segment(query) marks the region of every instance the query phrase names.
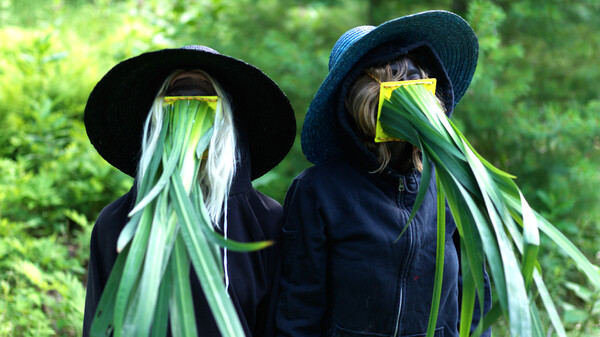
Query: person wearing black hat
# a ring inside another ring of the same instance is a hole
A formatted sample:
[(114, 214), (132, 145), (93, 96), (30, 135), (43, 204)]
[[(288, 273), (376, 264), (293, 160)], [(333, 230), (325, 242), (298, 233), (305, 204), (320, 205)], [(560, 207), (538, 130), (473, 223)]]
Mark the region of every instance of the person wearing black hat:
[[(128, 214), (135, 205), (139, 178), (148, 165), (148, 155), (153, 152), (156, 120), (161, 118), (161, 107), (165, 96), (216, 96), (220, 99), (206, 161), (199, 175), (212, 225), (227, 238), (241, 242), (274, 241), (275, 245), (256, 252), (244, 253), (223, 252), (224, 282), (247, 336), (271, 336), (274, 328), (274, 306), (280, 270), (280, 236), (283, 210), (277, 202), (253, 188), (251, 181), (263, 175), (278, 164), (290, 150), (295, 137), (295, 117), (289, 101), (274, 82), (256, 67), (203, 46), (188, 46), (178, 49), (166, 49), (142, 54), (117, 64), (99, 81), (91, 93), (85, 108), (84, 120), (89, 139), (101, 156), (112, 165), (136, 179), (130, 191), (103, 209), (92, 230), (83, 330), (83, 335), (88, 337), (94, 314), (117, 256), (117, 239), (129, 218)], [(198, 336), (220, 336), (219, 331), (195, 273), (190, 274)]]
[[(402, 235), (415, 201), (421, 178), (421, 158), (414, 146), (401, 142), (374, 143), (380, 83), (427, 78), (437, 78), (436, 96), (449, 116), (466, 90), (477, 66), (478, 39), (469, 25), (457, 15), (443, 11), (429, 11), (395, 19), (377, 26), (362, 26), (351, 29), (341, 36), (333, 47), (329, 61), (329, 73), (318, 90), (308, 110), (302, 132), (302, 149), (308, 160), (316, 165), (299, 174), (289, 189), (284, 203), (285, 221), (282, 231), (284, 246), (282, 274), (276, 319), (279, 336), (425, 336), (432, 302), (436, 259), (437, 216), (435, 183), (431, 183), (415, 217)], [(447, 207), (446, 212), (446, 243), (442, 291), (435, 336), (458, 336), (461, 291), (458, 250), (451, 239), (457, 228)], [(490, 309), (489, 279), (485, 276), (484, 308), (484, 313)], [(477, 304), (471, 327), (475, 330), (482, 316)], [(482, 336), (491, 336), (489, 328)]]

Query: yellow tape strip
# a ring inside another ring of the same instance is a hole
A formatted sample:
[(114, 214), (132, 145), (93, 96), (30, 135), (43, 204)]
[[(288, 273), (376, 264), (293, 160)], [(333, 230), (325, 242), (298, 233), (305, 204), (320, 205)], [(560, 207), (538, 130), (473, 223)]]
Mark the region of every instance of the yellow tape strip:
[(166, 103), (169, 103), (180, 100), (195, 100), (211, 102), (215, 102), (218, 100), (218, 96), (165, 96), (164, 100), (165, 100)]
[(430, 78), (424, 79), (405, 81), (391, 82), (382, 82), (380, 86), (380, 91), (378, 107), (375, 139), (374, 140), (376, 143), (394, 141), (404, 141), (404, 140), (393, 137), (384, 132), (381, 126), (380, 121), (381, 111), (383, 104), (385, 100), (389, 100), (393, 91), (398, 88), (403, 86), (414, 85), (422, 85), (433, 94), (435, 95), (436, 85), (437, 82), (435, 78)]
[(217, 96), (165, 96), (164, 99), (164, 103), (165, 105), (170, 104), (172, 104), (177, 101), (188, 100), (195, 100), (209, 103), (209, 105), (212, 109), (216, 109), (217, 105), (219, 101), (219, 97)]

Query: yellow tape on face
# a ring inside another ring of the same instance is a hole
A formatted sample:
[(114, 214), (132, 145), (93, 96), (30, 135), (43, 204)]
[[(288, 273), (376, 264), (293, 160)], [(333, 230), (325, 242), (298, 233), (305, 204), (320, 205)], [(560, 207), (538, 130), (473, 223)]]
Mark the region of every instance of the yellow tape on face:
[(219, 99), (219, 97), (217, 96), (165, 96), (164, 99), (164, 104), (172, 104), (177, 101), (186, 100), (196, 100), (209, 103), (208, 104), (211, 109), (216, 110)]
[(374, 141), (377, 143), (395, 141), (403, 141), (403, 140), (393, 137), (385, 133), (382, 128), (380, 122), (381, 111), (383, 104), (385, 100), (389, 100), (393, 91), (398, 88), (403, 86), (414, 85), (422, 85), (433, 94), (435, 95), (436, 85), (436, 78), (429, 78), (427, 79), (411, 80), (407, 81), (389, 82), (382, 82), (380, 85), (380, 91), (377, 115), (376, 132)]

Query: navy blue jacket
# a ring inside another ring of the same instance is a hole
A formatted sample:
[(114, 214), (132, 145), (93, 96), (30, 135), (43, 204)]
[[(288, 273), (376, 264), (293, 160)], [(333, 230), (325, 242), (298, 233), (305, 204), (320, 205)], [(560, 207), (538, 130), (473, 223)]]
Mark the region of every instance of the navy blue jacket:
[[(280, 270), (280, 249), (279, 240), (282, 222), (282, 207), (277, 202), (257, 191), (251, 185), (249, 160), (245, 160), (243, 164), (239, 166), (230, 191), (227, 216), (228, 222), (228, 237), (234, 240), (247, 242), (267, 240), (276, 241), (275, 245), (259, 251), (246, 253), (228, 251), (229, 293), (240, 318), (243, 327), (247, 336), (272, 336), (274, 327), (274, 307)], [(128, 193), (106, 207), (99, 216), (92, 232), (83, 331), (83, 336), (88, 336), (94, 314), (116, 258), (116, 242), (121, 230), (127, 222), (127, 214), (135, 204), (135, 187)], [(192, 269), (191, 278), (196, 318), (199, 336), (220, 336), (219, 332), (194, 271)]]
[[(341, 155), (306, 170), (296, 178), (288, 191), (284, 205), (283, 250), (283, 266), (277, 310), (278, 336), (298, 337), (319, 336), (412, 336), (425, 336), (431, 306), (435, 269), (437, 230), (437, 221), (435, 176), (431, 180), (425, 199), (414, 219), (400, 238), (395, 242), (405, 226), (415, 201), (421, 177), (415, 169), (403, 175), (388, 167), (382, 173), (372, 174), (379, 166), (376, 156), (363, 145), (353, 131), (343, 103), (347, 87), (342, 87), (335, 123), (339, 123), (343, 133), (338, 135), (344, 147)], [(447, 207), (446, 213), (445, 260), (439, 316), (435, 337), (458, 337), (460, 285), (458, 250), (453, 239), (457, 227)], [(489, 281), (486, 273), (484, 301), (484, 312), (490, 311), (491, 303)], [(482, 318), (477, 304), (472, 327)], [(491, 336), (490, 329), (481, 336)], [(382, 59), (392, 59), (386, 54)], [(352, 83), (352, 77), (344, 83)]]
[[(306, 170), (295, 180), (286, 197), (285, 210), (283, 271), (278, 308), (277, 320), (280, 336), (422, 336), (427, 328), (433, 289), (436, 247), (436, 198), (435, 183), (431, 182), (425, 199), (414, 220), (398, 241), (394, 243), (406, 223), (415, 200), (420, 174), (413, 172), (405, 176), (394, 173), (375, 175), (351, 165), (341, 158)], [(458, 336), (459, 302), (459, 264), (453, 237), (456, 227), (448, 211), (447, 214), (444, 278), (436, 336)], [(486, 297), (486, 311), (490, 308), (489, 292)]]

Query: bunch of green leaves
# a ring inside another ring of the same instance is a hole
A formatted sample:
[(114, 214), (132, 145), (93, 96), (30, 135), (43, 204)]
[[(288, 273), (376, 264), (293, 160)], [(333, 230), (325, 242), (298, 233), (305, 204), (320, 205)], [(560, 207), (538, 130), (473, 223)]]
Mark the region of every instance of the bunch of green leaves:
[[(431, 164), (435, 167), (438, 207), (438, 233), (435, 283), (427, 336), (433, 336), (439, 307), (444, 260), (445, 224), (444, 214), (447, 201), (460, 234), (461, 268), (463, 283), (460, 336), (469, 336), (476, 294), (484, 294), (484, 283), (483, 266), (487, 263), (497, 296), (493, 300), (492, 308), (478, 325), (472, 335), (477, 336), (501, 316), (508, 318), (511, 336), (546, 336), (537, 307), (536, 298), (540, 298), (557, 333), (561, 336), (567, 335), (542, 277), (537, 257), (539, 246), (539, 230), (543, 232), (571, 257), (596, 288), (600, 289), (600, 274), (578, 249), (557, 229), (529, 206), (515, 182), (514, 177), (496, 168), (476, 152), (463, 135), (446, 116), (434, 96), (421, 85), (406, 85), (394, 90), (389, 100), (384, 101), (379, 120), (384, 131), (388, 134), (407, 141), (421, 149), (423, 157), (423, 178), (410, 219), (409, 224), (423, 200), (433, 171)], [(483, 296), (478, 296), (480, 309), (483, 307)]]
[(156, 147), (147, 169), (141, 178), (135, 207), (130, 213), (130, 220), (123, 229), (117, 243), (119, 254), (100, 300), (91, 329), (91, 336), (103, 336), (112, 331), (114, 337), (125, 336), (165, 336), (169, 319), (173, 336), (197, 336), (197, 331), (189, 276), (192, 265), (222, 336), (244, 336), (240, 322), (223, 282), (224, 271), (221, 263), (220, 246), (235, 251), (249, 251), (267, 247), (271, 242), (242, 243), (227, 240), (214, 230), (205, 205), (198, 177), (202, 161), (202, 155), (206, 150), (212, 136), (215, 113), (214, 106), (205, 101), (193, 99), (176, 101), (166, 105), (165, 116)]
[(85, 294), (85, 288), (77, 277), (85, 274), (85, 269), (81, 267), (81, 262), (72, 256), (69, 246), (65, 244), (65, 238), (57, 233), (43, 238), (32, 239), (25, 224), (11, 221), (6, 218), (0, 218), (0, 279), (0, 336), (80, 336)]

